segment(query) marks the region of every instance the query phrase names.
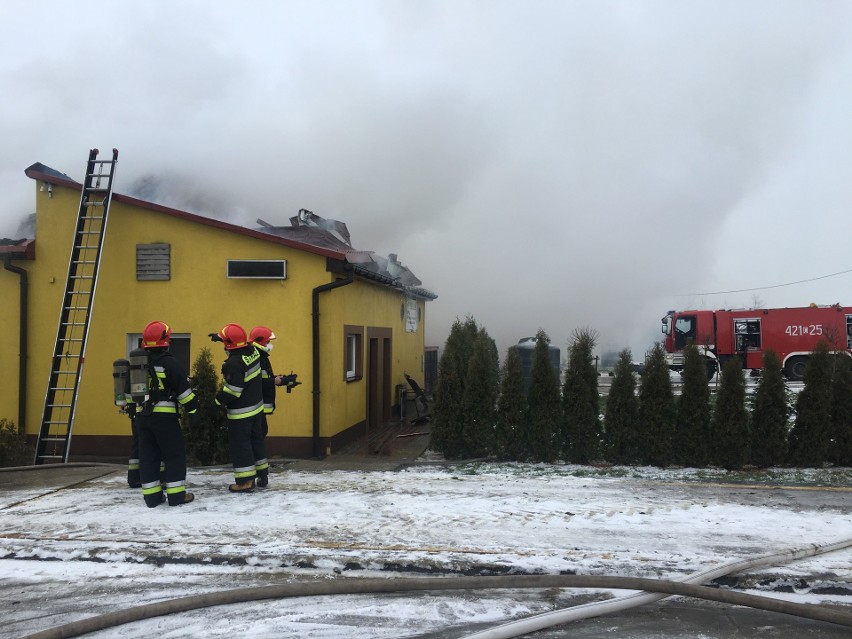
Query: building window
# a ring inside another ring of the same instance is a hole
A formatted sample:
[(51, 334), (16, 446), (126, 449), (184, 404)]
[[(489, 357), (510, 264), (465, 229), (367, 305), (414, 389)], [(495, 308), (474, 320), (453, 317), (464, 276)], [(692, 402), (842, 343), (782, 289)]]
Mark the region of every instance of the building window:
[(255, 279), (286, 279), (286, 260), (227, 260), (227, 277), (232, 278)]
[[(171, 353), (188, 374), (191, 369), (190, 353), (191, 337), (189, 333), (171, 333), (169, 350)], [(142, 341), (142, 337), (141, 333), (130, 333), (127, 336), (126, 346), (128, 357), (131, 350), (141, 348)]]
[(363, 375), (363, 342), (364, 328), (360, 326), (354, 326), (346, 325), (344, 329), (344, 380), (349, 381), (361, 379)]
[(137, 281), (170, 280), (170, 244), (166, 243), (158, 243), (154, 244), (136, 244), (136, 271)]
[(736, 319), (734, 323), (737, 346), (737, 351), (743, 351), (751, 349), (757, 350), (761, 349), (761, 339), (760, 318), (750, 319)]

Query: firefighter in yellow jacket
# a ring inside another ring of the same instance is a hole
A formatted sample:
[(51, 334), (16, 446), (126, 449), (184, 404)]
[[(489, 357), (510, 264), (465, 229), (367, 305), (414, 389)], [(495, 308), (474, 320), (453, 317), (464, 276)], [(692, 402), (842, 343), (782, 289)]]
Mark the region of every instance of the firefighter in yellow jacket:
[(265, 443), (262, 430), (264, 405), (262, 388), (261, 357), (259, 352), (249, 340), (245, 330), (237, 324), (231, 323), (222, 328), (217, 334), (211, 334), (212, 340), (223, 342), (228, 357), (222, 368), (222, 386), (216, 396), (215, 402), (226, 409), (228, 421), (228, 436), (235, 482), (229, 486), (229, 490), (236, 493), (253, 491), (257, 475), (256, 465), (258, 461), (266, 465)]

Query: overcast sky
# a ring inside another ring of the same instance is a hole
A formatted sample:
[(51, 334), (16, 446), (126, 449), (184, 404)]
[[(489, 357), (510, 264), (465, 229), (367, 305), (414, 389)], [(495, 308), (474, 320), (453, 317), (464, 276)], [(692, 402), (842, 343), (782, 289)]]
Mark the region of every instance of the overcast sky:
[[(852, 302), (852, 272), (792, 286), (776, 286), (852, 270), (852, 2), (811, 0), (613, 1), (267, 1), (23, 2), (0, 0), (0, 149), (0, 237), (14, 237), (21, 219), (34, 210), (34, 185), (22, 171), (38, 161), (81, 181), (89, 148), (120, 149), (115, 190), (137, 195), (141, 179), (154, 177), (162, 187), (150, 199), (249, 226), (258, 218), (283, 225), (300, 207), (347, 223), (356, 248), (396, 254), (439, 298), (427, 306), (427, 343), (442, 347), (453, 319), (471, 314), (495, 338), (501, 351), (541, 327), (563, 351), (574, 329), (589, 326), (600, 332), (601, 351), (632, 347), (636, 358), (659, 336), (659, 318), (670, 308), (701, 307), (788, 306)], [(757, 287), (763, 290), (710, 295)]]

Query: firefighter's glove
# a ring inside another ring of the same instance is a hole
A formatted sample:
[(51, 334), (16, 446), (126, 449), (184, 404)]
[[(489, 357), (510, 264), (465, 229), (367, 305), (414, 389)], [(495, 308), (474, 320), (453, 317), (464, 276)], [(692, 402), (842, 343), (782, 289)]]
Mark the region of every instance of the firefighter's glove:
[(290, 393), (295, 386), (296, 386), (302, 383), (297, 380), (297, 374), (292, 373), (289, 375), (284, 375), (280, 376), (280, 385), (286, 387), (286, 392)]
[(214, 342), (223, 342), (222, 338), (217, 334), (219, 333), (211, 333), (207, 335), (209, 336), (211, 341)]

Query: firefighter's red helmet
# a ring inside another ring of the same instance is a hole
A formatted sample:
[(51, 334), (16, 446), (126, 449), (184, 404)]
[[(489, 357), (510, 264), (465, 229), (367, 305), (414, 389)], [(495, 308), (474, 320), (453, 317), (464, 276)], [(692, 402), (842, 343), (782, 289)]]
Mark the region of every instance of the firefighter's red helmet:
[(151, 348), (157, 348), (168, 347), (170, 342), (171, 329), (167, 324), (161, 321), (152, 321), (145, 328), (142, 335), (142, 347), (146, 349)]
[(252, 328), (249, 335), (249, 341), (255, 343), (261, 347), (266, 348), (270, 345), (270, 341), (276, 339), (276, 336), (272, 330), (265, 326), (257, 326)]
[(247, 336), (245, 331), (239, 324), (229, 323), (220, 330), (218, 334), (225, 346), (226, 350), (238, 349), (247, 346)]

